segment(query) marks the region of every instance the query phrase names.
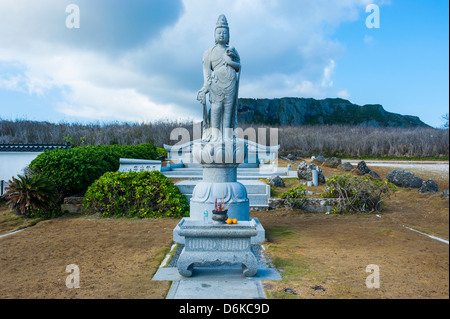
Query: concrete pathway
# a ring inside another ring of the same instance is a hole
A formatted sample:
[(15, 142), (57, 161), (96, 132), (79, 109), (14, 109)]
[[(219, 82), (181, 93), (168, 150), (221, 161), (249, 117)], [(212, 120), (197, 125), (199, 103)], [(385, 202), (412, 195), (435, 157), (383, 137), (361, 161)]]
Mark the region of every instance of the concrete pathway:
[(258, 261), (258, 269), (257, 274), (253, 277), (245, 277), (242, 273), (242, 268), (238, 265), (229, 265), (210, 267), (194, 267), (193, 277), (184, 277), (179, 274), (176, 265), (176, 260), (184, 245), (179, 245), (171, 261), (166, 266), (166, 258), (163, 262), (153, 278), (153, 280), (168, 280), (173, 282), (166, 298), (167, 299), (266, 299), (261, 280), (281, 280), (281, 276), (271, 263), (264, 251), (264, 248), (259, 245), (253, 245), (253, 250)]

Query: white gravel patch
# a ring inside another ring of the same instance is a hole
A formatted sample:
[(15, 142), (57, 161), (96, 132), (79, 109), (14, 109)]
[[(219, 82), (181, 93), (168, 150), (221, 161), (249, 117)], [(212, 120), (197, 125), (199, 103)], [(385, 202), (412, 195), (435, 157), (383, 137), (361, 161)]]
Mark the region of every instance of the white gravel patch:
[[(449, 174), (449, 162), (419, 161), (365, 161), (366, 165), (370, 167), (392, 167), (393, 169), (406, 170), (414, 170), (424, 172), (428, 171), (438, 173), (445, 174)], [(356, 166), (359, 161), (350, 161), (351, 164)]]

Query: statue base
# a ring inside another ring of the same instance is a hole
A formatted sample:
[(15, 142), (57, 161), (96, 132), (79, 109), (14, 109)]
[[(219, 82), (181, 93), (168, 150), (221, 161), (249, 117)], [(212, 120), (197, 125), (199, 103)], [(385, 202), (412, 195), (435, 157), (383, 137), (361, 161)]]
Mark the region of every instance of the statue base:
[[(237, 143), (234, 138), (230, 143), (219, 143), (203, 142), (194, 144), (192, 153), (194, 159), (203, 166), (203, 178), (194, 188), (190, 202), (190, 218), (184, 218), (175, 228), (173, 232), (174, 241), (186, 245), (179, 258), (177, 266), (180, 274), (184, 276), (191, 276), (194, 264), (204, 264), (209, 262), (230, 263), (239, 263), (243, 265), (245, 276), (254, 276), (257, 270), (256, 259), (250, 249), (250, 244), (260, 244), (265, 238), (265, 230), (256, 218), (249, 219), (250, 206), (246, 187), (237, 181), (237, 166), (245, 161), (245, 143)], [(237, 224), (215, 224), (212, 218), (216, 203), (222, 203), (227, 212), (228, 218), (237, 219)], [(205, 209), (208, 214), (208, 219), (204, 219)]]

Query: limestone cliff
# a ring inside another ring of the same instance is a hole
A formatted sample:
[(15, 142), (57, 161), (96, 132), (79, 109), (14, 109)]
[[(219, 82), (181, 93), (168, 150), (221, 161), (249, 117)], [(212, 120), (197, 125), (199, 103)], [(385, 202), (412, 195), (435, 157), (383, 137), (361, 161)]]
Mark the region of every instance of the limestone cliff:
[(245, 123), (254, 123), (272, 125), (312, 125), (319, 124), (362, 125), (388, 127), (400, 127), (429, 126), (415, 116), (404, 115), (388, 112), (379, 104), (367, 105), (362, 106), (354, 104), (347, 100), (339, 98), (329, 98), (321, 100), (317, 100), (312, 98), (290, 98), (263, 99), (239, 98), (239, 121)]

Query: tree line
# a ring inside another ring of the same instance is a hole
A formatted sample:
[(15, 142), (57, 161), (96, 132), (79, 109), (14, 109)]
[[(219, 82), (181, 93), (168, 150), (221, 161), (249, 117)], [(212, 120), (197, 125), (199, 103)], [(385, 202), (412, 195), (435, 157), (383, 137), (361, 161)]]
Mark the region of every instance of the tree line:
[[(415, 127), (409, 128), (335, 125), (287, 126), (268, 126), (253, 124), (243, 124), (241, 129), (254, 128), (266, 128), (265, 132), (269, 135), (269, 128), (277, 128), (281, 154), (286, 154), (290, 153), (298, 156), (325, 155), (329, 156), (374, 157), (383, 157), (448, 158), (449, 154), (449, 135), (448, 128), (440, 129), (425, 127)], [(186, 128), (193, 137), (193, 121), (173, 121), (167, 120), (148, 123), (123, 123), (119, 122), (101, 123), (56, 123), (21, 120), (0, 120), (0, 144), (27, 144), (40, 143), (61, 144), (69, 142), (74, 146), (99, 145), (137, 145), (143, 143), (152, 143), (159, 148), (165, 144), (174, 145), (177, 140), (170, 140), (170, 133), (176, 128)]]

